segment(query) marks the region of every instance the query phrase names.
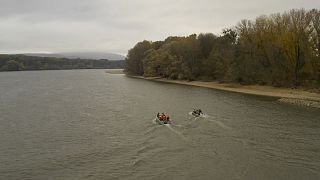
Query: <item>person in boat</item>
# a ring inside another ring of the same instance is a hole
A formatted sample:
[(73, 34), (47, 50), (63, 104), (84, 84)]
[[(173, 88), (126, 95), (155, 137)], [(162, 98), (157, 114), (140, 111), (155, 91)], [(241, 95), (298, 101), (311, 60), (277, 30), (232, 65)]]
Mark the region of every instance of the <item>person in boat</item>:
[(157, 118), (160, 118), (160, 113), (158, 112), (157, 114)]
[(201, 109), (194, 109), (193, 113), (197, 115), (199, 115), (203, 114)]
[(166, 120), (166, 117), (164, 113), (161, 113), (160, 118), (159, 118), (162, 122), (165, 118)]

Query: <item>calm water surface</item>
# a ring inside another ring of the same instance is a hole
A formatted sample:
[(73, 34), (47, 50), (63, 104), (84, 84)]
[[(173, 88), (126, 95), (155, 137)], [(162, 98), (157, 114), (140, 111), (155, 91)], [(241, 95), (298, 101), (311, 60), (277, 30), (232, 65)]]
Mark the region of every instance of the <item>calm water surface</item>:
[[(107, 74), (102, 70), (69, 70), (60, 71), (2, 72), (0, 78), (0, 179), (31, 179), (35, 180), (52, 179), (80, 180), (95, 179), (210, 179), (228, 180), (233, 179), (255, 180), (286, 179), (290, 180), (313, 179), (320, 179), (320, 110), (278, 103), (275, 98), (266, 98), (195, 87), (161, 83), (129, 78), (122, 75)], [(157, 112), (164, 112), (170, 115), (175, 124), (162, 126), (154, 123), (154, 117)], [(195, 107), (200, 107), (208, 115), (204, 118), (194, 118), (188, 114)]]

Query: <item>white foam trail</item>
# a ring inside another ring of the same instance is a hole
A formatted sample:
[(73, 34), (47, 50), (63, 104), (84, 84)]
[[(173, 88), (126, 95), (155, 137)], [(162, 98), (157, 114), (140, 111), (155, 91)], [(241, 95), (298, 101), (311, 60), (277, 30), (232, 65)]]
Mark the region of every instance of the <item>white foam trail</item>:
[(230, 127), (219, 121), (215, 120), (209, 120), (208, 118), (208, 121), (216, 123), (218, 125), (223, 128), (228, 129), (232, 129)]
[(188, 123), (190, 124), (198, 120), (200, 117), (196, 117), (190, 122)]
[(80, 114), (87, 116), (93, 116), (89, 113), (83, 112)]
[(188, 123), (190, 124), (202, 118), (210, 117), (205, 115), (207, 114), (204, 114), (200, 116), (196, 117), (192, 115), (192, 112), (189, 112), (189, 116), (190, 115), (193, 117), (189, 119), (194, 119), (190, 122)]
[(133, 167), (134, 166), (138, 165), (141, 161), (141, 159), (137, 159), (133, 161), (132, 162)]
[[(181, 125), (167, 124), (162, 124), (167, 127), (168, 127), (168, 129), (175, 133), (177, 135), (185, 141), (187, 141), (187, 139), (179, 132), (172, 128), (172, 126), (180, 127), (184, 127)], [(156, 119), (154, 119), (151, 121), (155, 124), (159, 124), (156, 122)]]
[(180, 128), (184, 126), (181, 125), (171, 124), (171, 126), (177, 127), (181, 127)]
[[(225, 129), (231, 129), (230, 127), (221, 122), (216, 120), (212, 120), (208, 119), (208, 118), (212, 117), (206, 114), (204, 114), (198, 117), (194, 117), (194, 119), (188, 124), (190, 124), (200, 119), (206, 120), (210, 122), (213, 122), (217, 124), (221, 127)], [(188, 113), (193, 116), (192, 113), (193, 112)]]
[(210, 116), (208, 114), (202, 113), (200, 116), (196, 117), (192, 114), (192, 110), (191, 112), (187, 113), (193, 117), (198, 118), (209, 118)]
[(167, 126), (168, 128), (169, 129), (181, 138), (185, 141), (187, 141), (187, 139), (179, 132), (172, 128), (170, 124), (165, 124), (166, 128)]
[(153, 126), (147, 130), (144, 134), (146, 135), (151, 133), (151, 132), (155, 131), (156, 128), (158, 128), (158, 126)]
[(151, 121), (155, 124), (159, 124), (156, 122), (156, 118), (155, 118)]
[[(190, 124), (198, 120), (198, 119), (202, 119), (202, 118), (210, 122), (213, 122), (217, 124), (221, 127), (227, 129), (231, 129), (230, 127), (221, 122), (216, 120), (211, 120), (207, 118), (210, 118), (210, 115), (206, 114), (202, 114), (201, 116), (193, 118), (195, 119), (193, 120), (188, 124)], [(192, 112), (187, 113), (192, 116), (193, 116), (192, 113)]]
[(207, 118), (211, 117), (207, 114), (202, 114), (201, 117)]

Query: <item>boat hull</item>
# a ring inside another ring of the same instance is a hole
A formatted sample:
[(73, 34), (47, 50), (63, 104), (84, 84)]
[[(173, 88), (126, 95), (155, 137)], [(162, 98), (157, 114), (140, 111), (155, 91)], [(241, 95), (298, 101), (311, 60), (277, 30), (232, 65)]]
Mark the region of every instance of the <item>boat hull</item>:
[(199, 114), (192, 112), (192, 115), (196, 117), (199, 117), (203, 115), (202, 113)]

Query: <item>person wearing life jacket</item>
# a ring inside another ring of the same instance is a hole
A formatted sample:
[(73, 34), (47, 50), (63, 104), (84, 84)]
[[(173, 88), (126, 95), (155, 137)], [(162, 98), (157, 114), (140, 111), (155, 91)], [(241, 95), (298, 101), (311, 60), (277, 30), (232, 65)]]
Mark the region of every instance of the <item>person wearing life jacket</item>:
[(163, 115), (162, 118), (163, 116), (162, 121), (164, 121), (166, 120), (166, 115), (163, 113), (161, 114)]

